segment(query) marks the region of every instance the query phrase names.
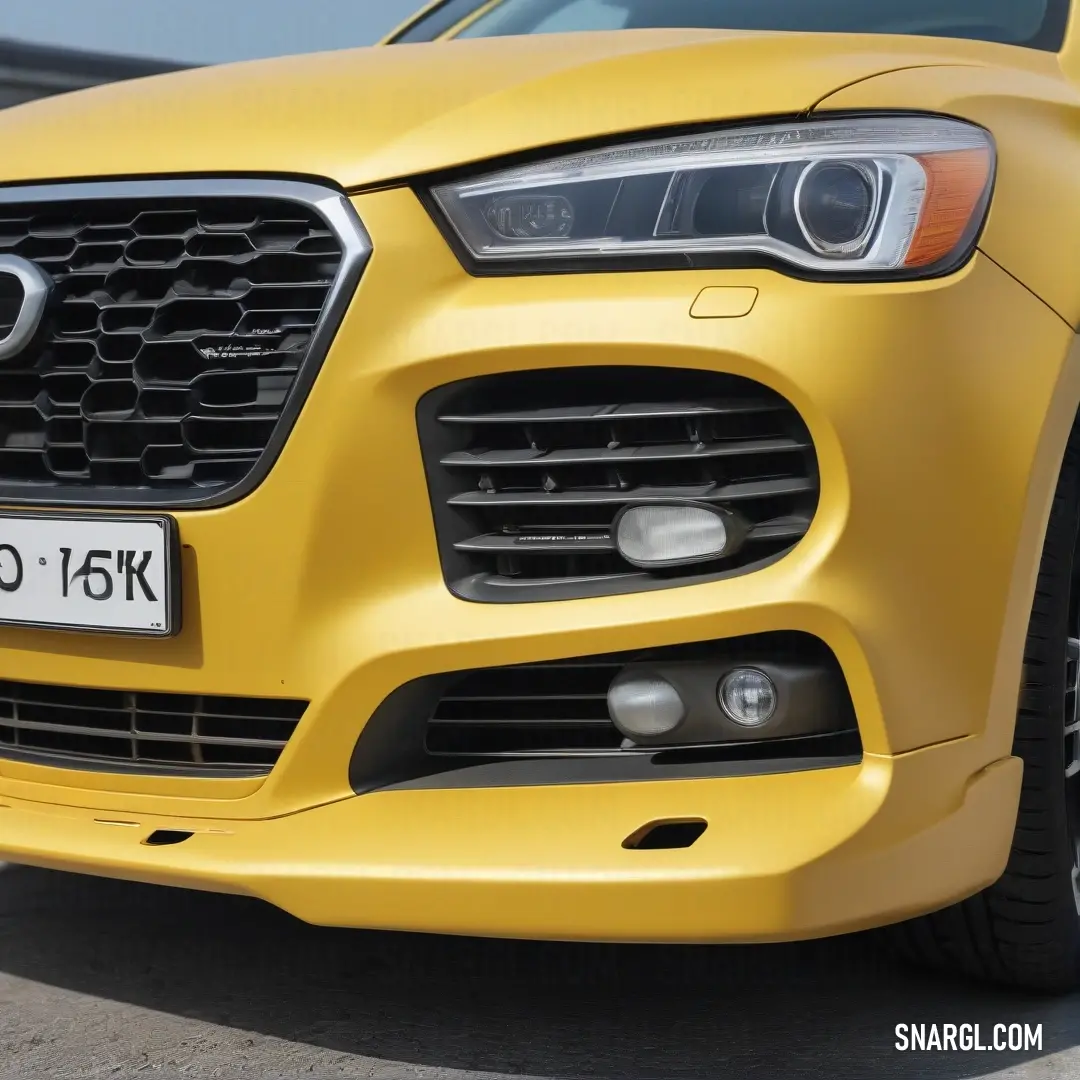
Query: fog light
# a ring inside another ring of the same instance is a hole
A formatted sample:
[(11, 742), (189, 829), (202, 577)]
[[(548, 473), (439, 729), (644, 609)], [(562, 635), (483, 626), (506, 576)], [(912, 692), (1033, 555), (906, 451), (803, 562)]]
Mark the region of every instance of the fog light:
[(608, 691), (607, 701), (610, 718), (617, 728), (630, 739), (658, 737), (673, 732), (686, 718), (686, 707), (676, 688), (666, 680), (658, 676), (639, 673), (626, 673), (617, 677)]
[(777, 694), (775, 685), (767, 675), (755, 669), (740, 668), (731, 672), (722, 680), (718, 689), (718, 700), (725, 714), (734, 722), (746, 727), (757, 727), (766, 724), (775, 714), (777, 707)]
[(614, 525), (615, 544), (620, 556), (633, 565), (645, 569), (669, 567), (714, 559), (726, 553), (731, 545), (730, 516), (708, 506), (676, 505), (645, 505), (628, 507), (619, 514)]

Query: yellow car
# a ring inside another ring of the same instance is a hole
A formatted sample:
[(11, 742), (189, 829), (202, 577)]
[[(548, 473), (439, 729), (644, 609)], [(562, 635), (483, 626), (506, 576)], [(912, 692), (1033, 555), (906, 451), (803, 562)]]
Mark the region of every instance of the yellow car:
[(377, 48), (192, 71), (35, 102), (0, 117), (0, 860), (262, 898), (311, 923), (470, 935), (631, 942), (770, 942), (893, 925), (911, 954), (988, 978), (1047, 990), (1075, 986), (1080, 972), (1080, 426), (1080, 17), (1062, 0), (442, 0)]

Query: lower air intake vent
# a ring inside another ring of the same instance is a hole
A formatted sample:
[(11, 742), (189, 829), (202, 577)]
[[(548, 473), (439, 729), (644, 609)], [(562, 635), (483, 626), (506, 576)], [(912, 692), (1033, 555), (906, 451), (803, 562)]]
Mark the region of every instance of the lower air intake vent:
[(805, 756), (862, 751), (851, 699), (835, 655), (818, 639), (802, 633), (776, 632), (757, 636), (471, 671), (444, 683), (430, 713), (425, 748), (430, 757), (478, 759), (651, 755), (661, 750), (675, 751), (678, 741), (666, 747), (636, 744), (623, 736), (610, 718), (607, 700), (609, 688), (620, 673), (642, 667), (670, 678), (698, 714), (721, 713), (714, 694), (721, 678), (734, 667), (747, 666), (770, 669), (779, 686), (785, 718), (777, 727), (764, 727), (755, 738), (713, 725), (699, 738), (681, 741), (684, 746), (708, 747), (711, 754), (741, 759), (780, 757), (796, 748)]
[[(440, 388), (420, 401), (418, 420), (445, 576), (452, 591), (468, 599), (491, 601), (549, 600), (670, 586), (752, 570), (788, 551), (807, 531), (817, 505), (819, 488), (815, 450), (804, 423), (788, 401), (751, 380), (717, 373), (676, 369), (599, 367), (522, 372), (470, 380)], [(709, 562), (649, 572), (634, 568), (616, 549), (612, 526), (622, 508), (646, 504), (694, 504), (715, 507), (735, 515), (740, 535), (739, 547)]]
[(622, 666), (617, 657), (482, 670), (472, 673), (444, 693), (429, 724), (427, 736), (428, 754), (476, 757), (597, 753), (618, 753), (624, 739), (608, 717), (607, 698), (608, 688)]
[(263, 775), (272, 769), (308, 706), (303, 701), (96, 690), (0, 681), (0, 757), (36, 760), (59, 766), (142, 773), (229, 776)]
[[(823, 641), (802, 632), (772, 632), (759, 635), (424, 676), (401, 685), (381, 702), (358, 737), (349, 766), (350, 784), (357, 794), (393, 787), (505, 787), (746, 775), (858, 764), (863, 750), (853, 703), (837, 658)], [(667, 682), (686, 707), (681, 723), (659, 737), (630, 738), (613, 722), (608, 710), (608, 692), (644, 673)], [(734, 669), (747, 667), (766, 673), (775, 687), (775, 711), (753, 730), (735, 723), (723, 710), (717, 691)]]

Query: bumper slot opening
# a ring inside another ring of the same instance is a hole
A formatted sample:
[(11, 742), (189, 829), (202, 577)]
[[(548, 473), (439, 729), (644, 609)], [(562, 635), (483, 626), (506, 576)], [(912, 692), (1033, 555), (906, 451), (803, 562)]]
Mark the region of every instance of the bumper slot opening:
[(149, 775), (211, 776), (218, 778), (264, 776), (271, 771), (307, 709), (307, 701), (156, 692), (107, 690), (0, 680), (0, 758), (95, 771)]
[(195, 834), (189, 831), (167, 830), (154, 830), (142, 843), (147, 846), (171, 846), (180, 844), (191, 838)]
[[(724, 372), (634, 365), (546, 369), (503, 373), (460, 381), (429, 391), (418, 404), (417, 421), (445, 580), (452, 593), (470, 601), (523, 603), (645, 591), (752, 572), (785, 555), (806, 535), (818, 505), (819, 483), (816, 453), (807, 427), (792, 404), (760, 383)], [(709, 505), (738, 525), (740, 543), (701, 562), (647, 569), (621, 555), (614, 528), (620, 512), (639, 504)]]
[[(803, 633), (773, 632), (762, 635), (433, 675), (405, 684), (383, 701), (359, 736), (350, 765), (350, 781), (357, 794), (388, 787), (526, 786), (748, 775), (854, 765), (862, 760), (862, 745), (853, 703), (840, 665), (824, 641)], [(665, 679), (678, 693), (683, 706), (683, 719), (670, 731), (630, 739), (612, 720), (609, 692), (627, 670)], [(724, 715), (717, 689), (733, 669), (748, 666), (769, 675), (778, 699), (773, 716), (755, 726), (741, 725)]]
[(709, 824), (703, 819), (654, 820), (634, 832), (622, 844), (623, 848), (633, 850), (669, 850), (690, 848), (704, 834)]

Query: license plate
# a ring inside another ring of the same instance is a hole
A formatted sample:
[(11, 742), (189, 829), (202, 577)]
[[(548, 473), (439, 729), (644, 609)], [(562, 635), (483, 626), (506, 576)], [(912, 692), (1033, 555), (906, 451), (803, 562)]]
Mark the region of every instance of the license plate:
[(166, 637), (179, 631), (179, 544), (174, 520), (166, 517), (0, 513), (0, 625)]

